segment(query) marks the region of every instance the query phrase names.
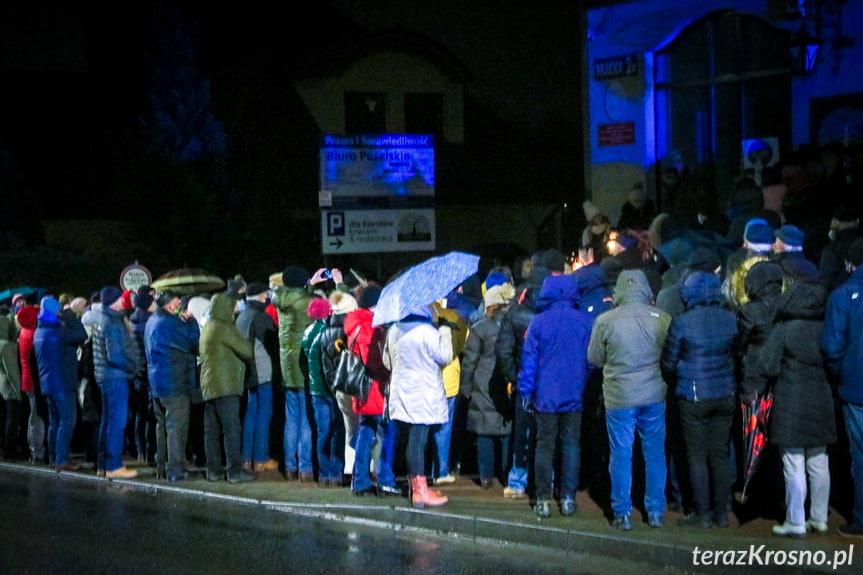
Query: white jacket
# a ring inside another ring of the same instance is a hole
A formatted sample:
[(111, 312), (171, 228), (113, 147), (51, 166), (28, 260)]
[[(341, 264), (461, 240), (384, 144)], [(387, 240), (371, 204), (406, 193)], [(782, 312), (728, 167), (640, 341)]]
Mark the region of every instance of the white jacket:
[(424, 424), (440, 424), (448, 421), (448, 405), (441, 372), (442, 367), (450, 363), (453, 359), (452, 336), (450, 328), (445, 326), (436, 329), (430, 322), (400, 322), (389, 327), (383, 363), (392, 371), (389, 386), (389, 415), (391, 419), (409, 423)]

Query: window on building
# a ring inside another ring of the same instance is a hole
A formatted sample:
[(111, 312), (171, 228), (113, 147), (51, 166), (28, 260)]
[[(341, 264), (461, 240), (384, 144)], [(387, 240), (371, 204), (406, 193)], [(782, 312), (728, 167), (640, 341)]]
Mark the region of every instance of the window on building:
[(441, 94), (425, 93), (406, 93), (405, 98), (405, 129), (407, 133), (416, 134), (431, 134), (437, 136), (442, 135), (443, 123), (443, 99)]
[(345, 127), (346, 133), (358, 133), (379, 134), (386, 132), (386, 114), (385, 97), (384, 93), (362, 92), (346, 92), (345, 97)]
[(698, 201), (708, 200), (721, 210), (725, 205), (735, 180), (746, 173), (742, 169), (742, 140), (761, 138), (777, 138), (781, 146), (791, 146), (791, 79), (784, 31), (776, 29), (756, 17), (735, 11), (723, 11), (710, 14), (682, 31), (670, 45), (655, 55), (655, 75), (656, 153), (661, 166), (667, 158), (681, 157), (681, 163), (690, 173), (696, 172), (701, 176), (696, 187), (699, 198), (689, 197), (694, 190), (670, 185), (660, 177), (659, 196), (662, 210), (672, 210), (687, 206), (694, 209)]

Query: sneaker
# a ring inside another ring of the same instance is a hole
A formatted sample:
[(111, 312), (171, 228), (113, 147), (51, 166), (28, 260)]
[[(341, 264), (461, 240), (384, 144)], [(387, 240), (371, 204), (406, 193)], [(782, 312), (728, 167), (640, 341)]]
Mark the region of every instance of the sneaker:
[(772, 533), (777, 536), (796, 537), (801, 538), (806, 536), (806, 525), (795, 525), (786, 521), (782, 524), (773, 526)]
[(244, 469), (238, 471), (227, 475), (227, 479), (229, 483), (234, 484), (236, 483), (254, 480), (256, 479), (256, 475), (254, 473)]
[(401, 489), (397, 486), (391, 486), (379, 484), (377, 490), (379, 496), (397, 496), (401, 497), (403, 494)]
[(827, 534), (828, 530), (828, 526), (826, 522), (808, 519), (805, 524), (807, 531), (822, 535)]
[(206, 470), (206, 480), (212, 482), (221, 481), (224, 477), (224, 473), (220, 471), (216, 471)]
[(278, 470), (279, 465), (276, 460), (270, 459), (269, 461), (254, 464), (254, 471), (271, 471)]
[(129, 469), (124, 466), (117, 469), (110, 471), (106, 471), (105, 476), (109, 479), (130, 479), (135, 477), (138, 475), (137, 471)]
[(632, 530), (631, 520), (630, 515), (615, 515), (612, 525), (619, 530), (626, 531)]
[(573, 497), (565, 497), (561, 502), (560, 507), (561, 515), (566, 516), (571, 516), (575, 514), (577, 509), (577, 505)]
[(251, 461), (244, 461), (243, 465), (243, 469), (247, 470), (248, 471), (252, 471), (253, 469), (253, 465)]
[(550, 508), (551, 504), (550, 500), (538, 500), (535, 505), (534, 510), (537, 518), (547, 518), (551, 516)]
[(650, 528), (658, 529), (663, 527), (663, 515), (648, 515), (648, 524)]
[(527, 497), (527, 493), (523, 490), (510, 488), (511, 487), (505, 487), (503, 490), (503, 497), (509, 499), (523, 499)]
[(456, 476), (450, 473), (448, 475), (434, 479), (434, 485), (441, 485), (452, 484), (456, 482)]
[(844, 537), (863, 538), (863, 526), (856, 524), (848, 524), (850, 525), (840, 526), (838, 529), (838, 534)]
[(353, 495), (359, 497), (367, 497), (365, 496), (376, 497), (377, 495), (377, 491), (374, 485), (362, 490), (352, 490)]
[(678, 527), (693, 528), (708, 529), (712, 527), (712, 521), (709, 515), (700, 515), (696, 513), (691, 514), (686, 516), (678, 522)]

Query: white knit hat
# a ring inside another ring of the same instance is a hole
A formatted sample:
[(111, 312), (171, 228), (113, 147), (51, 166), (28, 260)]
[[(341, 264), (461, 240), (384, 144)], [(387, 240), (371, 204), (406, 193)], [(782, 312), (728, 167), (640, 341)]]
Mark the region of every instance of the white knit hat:
[(515, 292), (512, 284), (508, 283), (496, 285), (486, 291), (484, 298), (484, 304), (486, 308), (490, 307), (492, 305), (506, 305), (514, 298)]
[(332, 307), (332, 314), (334, 315), (345, 314), (351, 311), (358, 309), (358, 304), (356, 299), (351, 294), (340, 291), (335, 291), (328, 297)]
[(597, 215), (602, 213), (601, 210), (590, 201), (586, 200), (583, 204), (583, 208), (586, 220), (589, 222)]

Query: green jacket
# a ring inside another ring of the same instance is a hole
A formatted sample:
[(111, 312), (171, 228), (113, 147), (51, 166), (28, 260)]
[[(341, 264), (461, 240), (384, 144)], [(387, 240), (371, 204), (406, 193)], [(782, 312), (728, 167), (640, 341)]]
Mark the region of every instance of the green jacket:
[(277, 287), (272, 302), (278, 313), (279, 325), (278, 332), (282, 380), (286, 388), (303, 388), (305, 384), (303, 373), (300, 367), (300, 355), (303, 349), (303, 334), (312, 321), (307, 314), (307, 308), (313, 296), (303, 288), (287, 287)]
[(201, 365), (200, 376), (201, 391), (205, 401), (231, 395), (243, 395), (246, 361), (252, 358), (253, 350), (252, 343), (241, 334), (234, 322), (234, 308), (236, 301), (228, 294), (220, 293), (213, 296), (210, 306), (210, 315), (201, 332), (199, 352)]
[(307, 328), (302, 341), (302, 347), (308, 360), (309, 382), (309, 391), (312, 396), (328, 396), (332, 395), (326, 382), (323, 369), (322, 360), (322, 355), (319, 348), (320, 346), (319, 335), (327, 329), (328, 323), (327, 319), (316, 320)]
[(19, 365), (19, 352), (17, 342), (9, 339), (10, 323), (7, 317), (0, 317), (0, 397), (7, 401), (22, 400), (21, 389), (21, 371)]

